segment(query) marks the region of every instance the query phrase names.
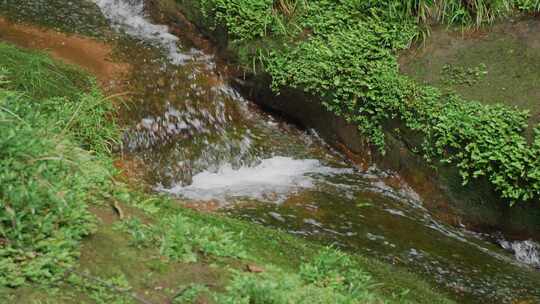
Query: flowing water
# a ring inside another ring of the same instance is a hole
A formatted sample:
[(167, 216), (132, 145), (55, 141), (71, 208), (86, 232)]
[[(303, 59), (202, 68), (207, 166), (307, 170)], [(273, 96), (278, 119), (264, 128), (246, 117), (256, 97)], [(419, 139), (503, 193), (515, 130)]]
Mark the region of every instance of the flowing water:
[(143, 2), (134, 0), (95, 0), (113, 27), (131, 38), (124, 45), (122, 53), (135, 68), (127, 85), (132, 93), (124, 111), (126, 130), (124, 137), (124, 152), (129, 160), (143, 168), (144, 178), (155, 190), (173, 195), (193, 204), (213, 203), (230, 215), (267, 226), (276, 227), (312, 240), (337, 246), (406, 267), (451, 292), (460, 302), (479, 303), (511, 303), (525, 300), (540, 304), (540, 273), (534, 268), (539, 266), (538, 245), (531, 241), (517, 242), (497, 238), (497, 242), (490, 241), (490, 237), (446, 225), (432, 216), (414, 191), (402, 183), (391, 182), (399, 179), (392, 173), (380, 171), (375, 166), (363, 171), (354, 167), (317, 137), (314, 131), (300, 129), (261, 111), (244, 99), (223, 81), (212, 57), (191, 47), (170, 33), (166, 26), (154, 24), (145, 14)]

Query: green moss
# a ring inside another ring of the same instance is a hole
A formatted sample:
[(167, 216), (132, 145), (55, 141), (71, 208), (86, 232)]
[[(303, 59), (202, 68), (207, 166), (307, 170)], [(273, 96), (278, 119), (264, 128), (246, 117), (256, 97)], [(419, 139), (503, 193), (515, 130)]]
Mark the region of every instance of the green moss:
[[(436, 29), (425, 43), (425, 51), (420, 50), (418, 55), (404, 55), (402, 59), (404, 63), (401, 70), (419, 82), (435, 86), (445, 90), (452, 90), (469, 100), (476, 100), (486, 104), (504, 103), (525, 110), (530, 110), (531, 122), (537, 124), (540, 112), (540, 105), (537, 101), (540, 96), (540, 42), (535, 34), (539, 27), (538, 22), (533, 19), (525, 19), (514, 23), (499, 24), (481, 34), (481, 38), (471, 38), (463, 37), (457, 33), (448, 33), (444, 30)], [(452, 68), (469, 69), (478, 67), (483, 64), (487, 73), (472, 83), (450, 83), (444, 80), (443, 69), (447, 66)]]
[(74, 33), (99, 38), (101, 38), (107, 27), (107, 23), (105, 19), (94, 2), (87, 0), (73, 0), (69, 1), (59, 0), (20, 0), (14, 1), (6, 0), (0, 2), (0, 11), (3, 16), (17, 22), (35, 23), (69, 33)]

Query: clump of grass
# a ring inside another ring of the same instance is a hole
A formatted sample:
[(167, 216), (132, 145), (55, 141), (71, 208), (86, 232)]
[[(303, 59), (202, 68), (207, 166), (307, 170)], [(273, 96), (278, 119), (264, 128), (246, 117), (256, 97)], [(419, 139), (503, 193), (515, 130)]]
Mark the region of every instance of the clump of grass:
[[(0, 68), (2, 72), (0, 94), (0, 185), (0, 285), (18, 286), (28, 281), (36, 282), (54, 280), (75, 263), (78, 253), (78, 245), (81, 239), (95, 229), (95, 219), (87, 209), (88, 205), (105, 201), (103, 194), (111, 189), (111, 175), (114, 171), (106, 152), (108, 145), (104, 142), (113, 137), (116, 131), (113, 122), (102, 124), (104, 114), (110, 108), (103, 102), (104, 98), (86, 74), (53, 61), (39, 53), (25, 51), (0, 43)], [(81, 83), (69, 82), (70, 79), (79, 79)], [(96, 150), (93, 154), (84, 148)]]
[(288, 273), (276, 268), (269, 267), (263, 274), (248, 274), (244, 272), (237, 272), (224, 294), (215, 294), (216, 302), (221, 303), (274, 303), (278, 304), (297, 303), (380, 303), (381, 298), (372, 291), (373, 283), (372, 278), (366, 273), (358, 269), (348, 256), (331, 248), (326, 248), (311, 260), (301, 265), (299, 273)]
[(245, 258), (246, 254), (245, 249), (240, 245), (235, 234), (228, 232), (224, 229), (216, 226), (206, 225), (202, 225), (193, 219), (179, 214), (164, 218), (154, 225), (149, 225), (141, 223), (136, 217), (122, 223), (119, 227), (131, 235), (133, 245), (140, 247), (158, 247), (161, 255), (168, 257), (174, 260), (179, 260), (185, 262), (196, 262), (199, 254), (223, 257)]
[(0, 43), (0, 70), (0, 82), (1, 88), (7, 91), (19, 92), (26, 101), (19, 106), (25, 107), (25, 112), (33, 112), (41, 114), (40, 119), (50, 123), (54, 131), (65, 137), (70, 137), (82, 148), (102, 154), (108, 154), (115, 144), (118, 131), (114, 121), (114, 108), (109, 98), (105, 98), (98, 87), (95, 79), (79, 68), (52, 59), (44, 53), (24, 51), (12, 45)]
[(186, 287), (185, 291), (181, 294), (177, 296), (173, 299), (172, 304), (196, 303), (200, 303), (199, 302), (195, 302), (204, 294), (208, 294), (210, 292), (208, 288), (204, 285), (198, 284), (193, 284), (193, 285)]
[(45, 54), (35, 53), (29, 56), (27, 52), (23, 52), (14, 46), (4, 43), (0, 43), (0, 67), (9, 71), (9, 83), (3, 88), (23, 92), (30, 97), (36, 99), (43, 99), (55, 97), (67, 97), (71, 98), (75, 97), (83, 91), (87, 90), (92, 87), (91, 79), (79, 69), (53, 60)]
[(525, 12), (536, 12), (534, 13), (540, 12), (540, 0), (515, 0), (514, 2), (517, 9), (518, 9)]
[(80, 273), (78, 274), (72, 273), (64, 280), (76, 291), (82, 294), (94, 303), (99, 304), (107, 304), (111, 303), (118, 304), (123, 304), (134, 303), (131, 292), (132, 288), (126, 277), (122, 274), (118, 274), (107, 278), (96, 277), (86, 273)]

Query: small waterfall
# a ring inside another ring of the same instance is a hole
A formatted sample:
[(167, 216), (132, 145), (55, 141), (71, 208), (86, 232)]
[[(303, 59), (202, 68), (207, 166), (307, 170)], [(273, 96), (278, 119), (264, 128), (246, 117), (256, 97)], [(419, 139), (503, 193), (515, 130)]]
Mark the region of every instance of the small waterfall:
[(166, 52), (168, 57), (173, 64), (183, 64), (188, 61), (198, 58), (203, 59), (210, 58), (198, 50), (192, 49), (186, 52), (180, 52), (179, 38), (171, 34), (167, 26), (154, 24), (147, 19), (144, 13), (144, 0), (94, 0), (96, 4), (100, 7), (105, 17), (110, 21), (112, 26), (116, 29), (122, 31), (131, 36), (157, 45), (161, 47)]
[[(148, 151), (171, 148), (166, 159), (169, 163), (164, 166), (160, 161), (153, 171), (161, 172), (156, 189), (188, 199), (224, 201), (235, 198), (249, 198), (277, 202), (281, 202), (289, 195), (301, 189), (312, 188), (315, 182), (313, 174), (330, 174), (340, 170), (324, 166), (320, 161), (312, 159), (297, 159), (283, 155), (273, 147), (265, 148), (270, 153), (260, 153), (253, 143), (264, 136), (255, 134), (266, 131), (258, 129), (250, 122), (243, 122), (250, 114), (241, 96), (232, 88), (222, 83), (210, 86), (204, 83), (204, 72), (193, 73), (193, 70), (200, 70), (198, 65), (203, 58), (205, 67), (215, 66), (210, 57), (195, 49), (182, 50), (178, 37), (170, 34), (167, 26), (152, 23), (145, 15), (143, 0), (95, 0), (97, 4), (116, 30), (148, 43), (162, 50), (172, 65), (182, 65), (188, 76), (180, 82), (187, 85), (187, 90), (183, 93), (173, 86), (168, 87), (166, 82), (174, 77), (164, 80), (157, 90), (167, 90), (172, 94), (178, 96), (183, 94), (182, 102), (175, 104), (167, 103), (159, 113), (142, 118), (137, 124), (126, 130), (123, 140), (127, 152), (149, 154), (149, 164), (155, 155)], [(205, 73), (217, 78), (211, 69), (205, 69)], [(160, 67), (164, 72), (167, 67)]]

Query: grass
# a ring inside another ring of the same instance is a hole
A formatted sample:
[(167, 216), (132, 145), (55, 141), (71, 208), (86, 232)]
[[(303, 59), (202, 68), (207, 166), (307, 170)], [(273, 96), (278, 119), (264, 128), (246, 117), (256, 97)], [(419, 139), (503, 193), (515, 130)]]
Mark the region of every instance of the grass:
[[(329, 250), (319, 245), (307, 242), (282, 232), (237, 220), (219, 216), (200, 213), (183, 208), (173, 201), (166, 199), (159, 201), (153, 201), (151, 205), (159, 204), (161, 210), (154, 214), (155, 218), (162, 219), (171, 214), (179, 214), (190, 219), (200, 227), (219, 227), (222, 235), (232, 242), (228, 248), (239, 248), (235, 250), (227, 250), (212, 256), (233, 256), (236, 252), (245, 257), (242, 266), (246, 263), (258, 265), (266, 269), (278, 269), (272, 273), (280, 276), (293, 274), (313, 263), (318, 263), (318, 256)], [(357, 255), (350, 255), (331, 249), (330, 251), (344, 259), (350, 266), (344, 268), (360, 271), (370, 277), (369, 283), (365, 285), (373, 288), (364, 289), (377, 299), (398, 303), (402, 302), (399, 295), (409, 290), (408, 296), (403, 298), (403, 302), (422, 303), (450, 303), (451, 301), (436, 293), (416, 276), (389, 265)], [(338, 267), (328, 267), (345, 276), (347, 271), (343, 271)], [(202, 258), (207, 257), (207, 250), (196, 250)], [(243, 274), (252, 275), (241, 268)], [(144, 204), (138, 204), (139, 208), (144, 208)], [(191, 239), (197, 241), (198, 236)], [(201, 248), (196, 245), (191, 248)], [(205, 234), (203, 228), (201, 233)]]
[[(91, 82), (71, 83), (65, 80), (77, 73), (76, 79), (89, 78), (81, 72), (51, 60), (43, 54), (26, 53), (5, 44), (0, 44), (0, 67), (3, 72), (3, 82), (0, 94), (0, 132), (4, 135), (0, 139), (0, 198), (2, 205), (0, 212), (0, 238), (4, 245), (0, 250), (2, 258), (0, 284), (18, 286), (30, 281), (34, 282), (54, 278), (61, 274), (58, 265), (72, 266), (77, 256), (76, 249), (81, 238), (96, 228), (93, 217), (87, 210), (87, 203), (103, 201), (99, 189), (109, 183), (112, 168), (110, 162), (99, 154), (82, 149), (83, 145), (98, 151), (110, 140), (109, 134), (114, 133), (114, 125), (104, 126), (95, 132), (85, 129), (91, 125), (95, 125), (101, 121), (89, 109), (103, 107), (103, 112), (110, 107), (102, 102), (103, 97)], [(76, 109), (88, 110), (83, 112)]]
[(234, 241), (234, 235), (230, 233), (225, 232), (219, 227), (201, 225), (191, 218), (176, 214), (177, 215), (168, 216), (161, 220), (158, 225), (146, 225), (136, 218), (124, 222), (119, 228), (129, 233), (133, 240), (134, 245), (140, 247), (151, 247), (155, 246), (160, 249), (160, 254), (172, 259), (187, 262), (195, 262), (198, 260), (197, 251), (207, 256), (211, 256), (241, 258), (247, 258), (243, 248)]
[[(202, 214), (182, 208), (178, 202), (155, 195), (138, 193), (116, 179), (111, 148), (119, 134), (112, 115), (113, 108), (90, 77), (78, 69), (52, 60), (44, 54), (22, 50), (0, 42), (0, 132), (5, 135), (0, 138), (0, 301), (21, 303), (136, 303), (141, 301), (187, 303), (204, 299), (212, 303), (284, 303), (308, 301), (319, 303), (453, 303), (414, 275), (373, 260), (308, 243), (281, 232), (215, 215)], [(122, 209), (126, 217), (120, 220), (110, 204)], [(246, 271), (246, 265), (261, 271)]]
[(261, 275), (239, 273), (235, 274), (225, 294), (218, 296), (218, 303), (345, 303), (375, 303), (379, 301), (370, 290), (368, 286), (372, 284), (371, 277), (366, 273), (358, 270), (348, 256), (330, 249), (326, 249), (320, 252), (312, 261), (302, 264), (298, 274), (286, 274), (279, 270), (269, 269)]
[(4, 84), (3, 88), (9, 90), (23, 92), (30, 98), (39, 100), (46, 99), (50, 99), (54, 97), (63, 97), (74, 98), (82, 91), (86, 91), (90, 90), (92, 84), (90, 78), (78, 69), (61, 63), (56, 62), (46, 56), (29, 56), (13, 46), (4, 43), (0, 45), (0, 52), (2, 52), (1, 64), (3, 68), (8, 74), (4, 76), (10, 81)]

